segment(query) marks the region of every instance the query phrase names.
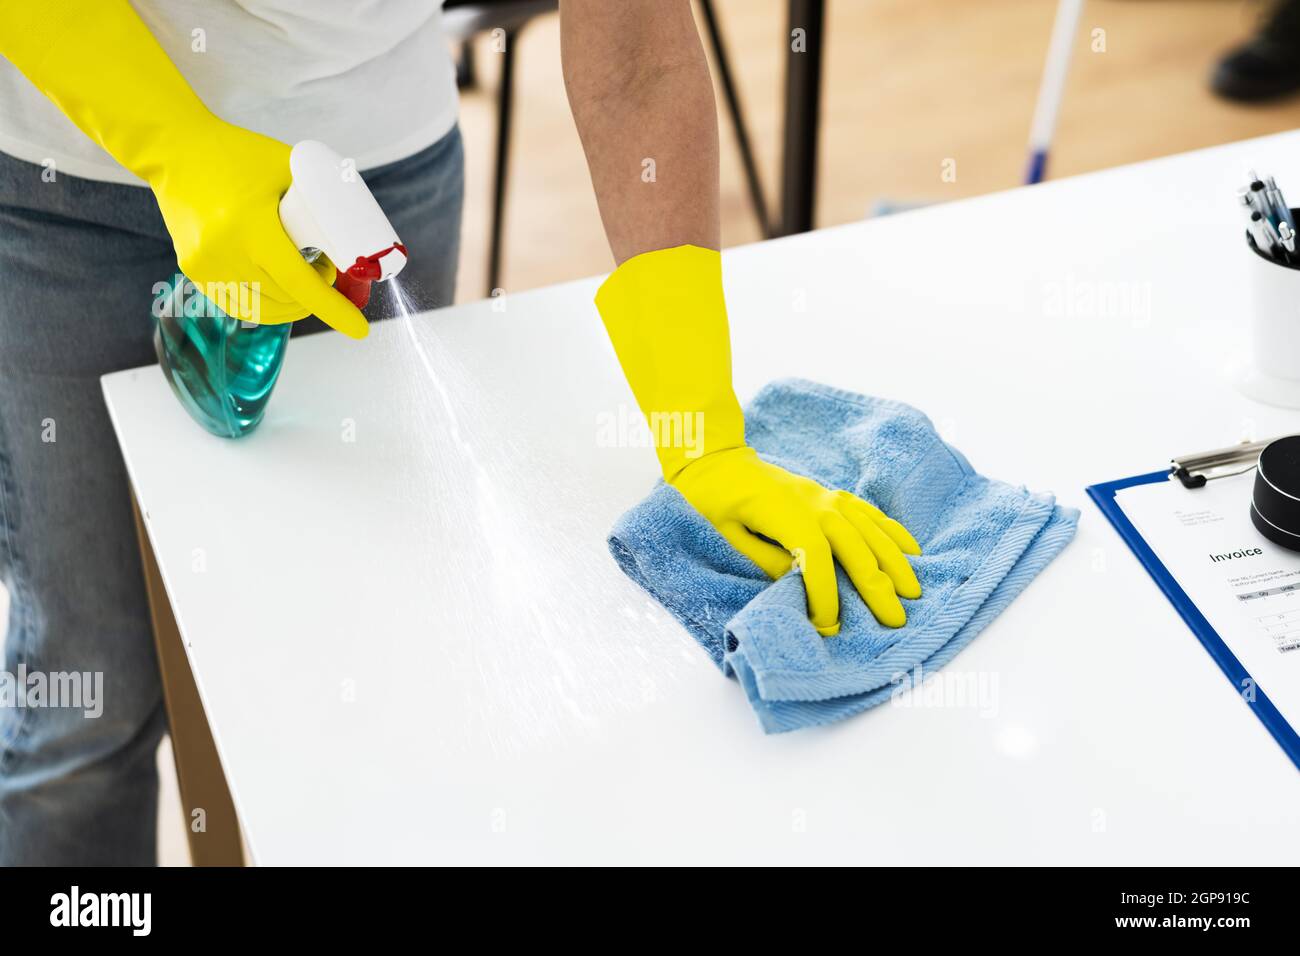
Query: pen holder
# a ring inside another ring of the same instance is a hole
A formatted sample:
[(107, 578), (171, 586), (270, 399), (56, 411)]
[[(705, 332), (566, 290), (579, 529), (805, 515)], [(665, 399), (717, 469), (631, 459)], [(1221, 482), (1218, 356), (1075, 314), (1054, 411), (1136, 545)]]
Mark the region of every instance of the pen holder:
[[(1300, 408), (1300, 267), (1280, 263), (1259, 251), (1247, 233), (1245, 237), (1246, 252), (1249, 257), (1247, 280), (1251, 305), (1252, 344), (1250, 361), (1235, 375), (1237, 388), (1249, 397), (1267, 404), (1289, 408)], [(1293, 216), (1300, 218), (1300, 210), (1292, 210)]]

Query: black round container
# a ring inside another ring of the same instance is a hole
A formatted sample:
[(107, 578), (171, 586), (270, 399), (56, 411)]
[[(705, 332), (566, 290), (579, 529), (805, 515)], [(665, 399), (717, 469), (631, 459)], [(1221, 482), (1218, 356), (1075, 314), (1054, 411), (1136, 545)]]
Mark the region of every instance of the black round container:
[(1260, 454), (1254, 486), (1251, 509), (1251, 519), (1257, 529), (1267, 538), (1275, 543), (1300, 552), (1300, 434), (1279, 439), (1268, 444)]

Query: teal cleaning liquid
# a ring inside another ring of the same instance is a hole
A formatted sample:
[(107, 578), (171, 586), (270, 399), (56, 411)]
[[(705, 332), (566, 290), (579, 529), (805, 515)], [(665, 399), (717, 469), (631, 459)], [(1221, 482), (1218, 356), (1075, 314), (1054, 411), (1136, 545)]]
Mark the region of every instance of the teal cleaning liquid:
[(155, 351), (168, 383), (188, 414), (209, 432), (220, 437), (237, 438), (249, 434), (261, 422), (284, 361), (291, 324), (265, 326), (243, 323), (230, 317), (181, 274), (159, 285), (153, 306)]

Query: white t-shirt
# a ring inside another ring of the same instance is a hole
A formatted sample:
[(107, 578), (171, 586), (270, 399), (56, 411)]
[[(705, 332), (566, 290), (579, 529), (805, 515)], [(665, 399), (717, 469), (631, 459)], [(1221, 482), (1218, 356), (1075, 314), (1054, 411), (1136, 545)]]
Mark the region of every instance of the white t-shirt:
[[(220, 118), (291, 144), (304, 139), (321, 140), (365, 170), (410, 156), (443, 137), (457, 121), (458, 103), (453, 63), (441, 29), (440, 0), (131, 0), (132, 5), (199, 97)], [(0, 57), (0, 152), (37, 164), (53, 159), (59, 172), (95, 180), (143, 184), (75, 126), (10, 63)]]

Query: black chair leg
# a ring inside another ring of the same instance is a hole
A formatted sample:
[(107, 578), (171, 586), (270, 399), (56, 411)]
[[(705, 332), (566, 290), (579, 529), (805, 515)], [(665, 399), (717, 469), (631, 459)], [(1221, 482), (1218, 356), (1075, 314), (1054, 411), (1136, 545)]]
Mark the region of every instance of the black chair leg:
[(752, 205), (762, 236), (769, 239), (772, 235), (767, 204), (758, 171), (747, 126), (712, 0), (700, 0), (701, 8), (718, 69), (720, 82), (739, 149)]
[(461, 43), (455, 66), (457, 87), (461, 90), (473, 90), (477, 85), (477, 78), (475, 57), (473, 45), (467, 40)]
[[(823, 42), (825, 15), (825, 0), (788, 0), (789, 28), (786, 35), (787, 60), (780, 223), (780, 235), (790, 235), (811, 230), (814, 223)], [(796, 28), (804, 31), (805, 48), (800, 52), (790, 49), (790, 38)]]
[(489, 297), (500, 287), (500, 281), (504, 220), (504, 211), (512, 119), (514, 58), (518, 30), (511, 30), (504, 33), (505, 46), (502, 55), (498, 95), (497, 140), (496, 145), (494, 191), (489, 253), (487, 293)]

